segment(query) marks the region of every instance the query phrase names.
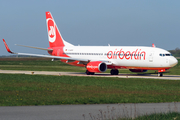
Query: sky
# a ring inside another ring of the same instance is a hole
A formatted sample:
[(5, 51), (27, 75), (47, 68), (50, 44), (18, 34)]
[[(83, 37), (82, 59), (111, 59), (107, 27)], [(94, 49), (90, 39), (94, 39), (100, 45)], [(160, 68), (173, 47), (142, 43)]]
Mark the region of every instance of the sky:
[(60, 31), (63, 38), (68, 42), (74, 45), (89, 46), (106, 46), (109, 44), (112, 46), (152, 46), (152, 43), (154, 43), (156, 47), (162, 48), (168, 50), (172, 50), (178, 47), (180, 48), (180, 0), (108, 0), (28, 0), (0, 0), (0, 36), (1, 40), (0, 45), (0, 55), (10, 55), (6, 50), (3, 43), (2, 39), (4, 38), (12, 51), (17, 52), (41, 54), (48, 54), (47, 51), (40, 50), (18, 46), (14, 45), (16, 44), (40, 47), (44, 48), (48, 48), (49, 46), (46, 23), (45, 11), (50, 11)]

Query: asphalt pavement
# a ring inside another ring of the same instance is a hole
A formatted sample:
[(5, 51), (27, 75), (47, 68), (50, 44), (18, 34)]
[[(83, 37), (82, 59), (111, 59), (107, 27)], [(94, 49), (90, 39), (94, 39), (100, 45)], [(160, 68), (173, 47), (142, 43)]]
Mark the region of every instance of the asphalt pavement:
[(134, 117), (140, 116), (145, 114), (158, 113), (162, 113), (160, 112), (166, 113), (170, 111), (173, 112), (171, 111), (179, 112), (180, 108), (180, 102), (176, 103), (148, 103), (128, 104), (103, 104), (83, 105), (68, 105), (38, 106), (16, 106), (0, 107), (0, 120), (94, 120), (98, 118), (101, 119), (110, 118), (125, 117), (136, 118)]
[(168, 75), (164, 74), (163, 77), (158, 77), (157, 74), (136, 74), (124, 73), (120, 73), (117, 75), (110, 75), (110, 73), (97, 73), (94, 75), (86, 75), (84, 71), (84, 73), (78, 72), (64, 72), (48, 71), (30, 71), (14, 70), (0, 70), (0, 73), (11, 74), (30, 74), (34, 75), (32, 74), (41, 75), (52, 75), (59, 76), (63, 75), (72, 76), (82, 76), (97, 77), (111, 77), (126, 78), (141, 78), (156, 79), (172, 80), (180, 80), (180, 75)]

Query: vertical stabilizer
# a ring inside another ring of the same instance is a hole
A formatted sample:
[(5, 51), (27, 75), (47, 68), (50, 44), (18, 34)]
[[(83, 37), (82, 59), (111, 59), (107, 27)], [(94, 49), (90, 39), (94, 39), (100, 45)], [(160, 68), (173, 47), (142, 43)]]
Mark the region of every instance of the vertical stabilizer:
[(50, 12), (46, 12), (46, 19), (47, 27), (49, 42), (50, 47), (60, 47), (69, 46), (73, 46), (73, 45), (63, 40), (63, 39), (60, 33), (54, 20)]

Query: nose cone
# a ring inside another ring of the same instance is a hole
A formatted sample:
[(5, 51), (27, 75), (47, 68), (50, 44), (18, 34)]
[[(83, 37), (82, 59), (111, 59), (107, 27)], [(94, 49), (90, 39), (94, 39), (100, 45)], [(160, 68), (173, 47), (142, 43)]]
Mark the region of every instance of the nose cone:
[(173, 57), (169, 59), (169, 63), (170, 67), (171, 67), (175, 66), (178, 62), (178, 60), (174, 57)]

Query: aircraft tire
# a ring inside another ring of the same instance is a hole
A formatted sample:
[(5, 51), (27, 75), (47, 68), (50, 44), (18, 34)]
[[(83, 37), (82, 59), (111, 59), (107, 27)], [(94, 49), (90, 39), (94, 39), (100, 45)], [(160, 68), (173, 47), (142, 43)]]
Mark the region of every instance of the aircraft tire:
[(111, 75), (114, 75), (114, 70), (113, 69), (110, 71)]
[(91, 76), (92, 75), (96, 74), (94, 72), (90, 72)]
[(117, 68), (115, 71), (115, 75), (118, 75), (119, 74), (119, 70)]
[(111, 75), (118, 75), (119, 73), (120, 72), (116, 69), (113, 69), (110, 71)]
[(158, 73), (158, 77), (162, 77), (163, 75), (163, 73)]
[(95, 73), (94, 72), (90, 72), (87, 70), (86, 69), (86, 74), (89, 75), (94, 75)]
[(87, 69), (86, 71), (86, 74), (89, 75), (90, 75), (90, 73)]

